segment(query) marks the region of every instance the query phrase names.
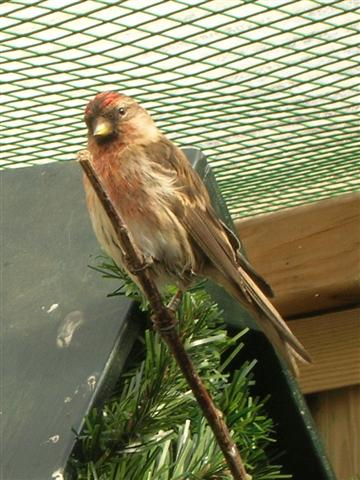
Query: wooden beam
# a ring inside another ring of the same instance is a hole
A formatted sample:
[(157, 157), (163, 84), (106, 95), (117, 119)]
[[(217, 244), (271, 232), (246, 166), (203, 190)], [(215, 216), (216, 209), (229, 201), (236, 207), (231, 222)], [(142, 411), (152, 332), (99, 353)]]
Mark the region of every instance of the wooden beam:
[(360, 299), (360, 283), (359, 279), (360, 269), (360, 194), (354, 193), (290, 209), (236, 221), (236, 227), (251, 262), (272, 286), (275, 293), (274, 304), (284, 316), (290, 316), (353, 305)]
[(300, 375), (299, 382), (303, 394), (333, 389), (351, 385), (360, 384), (360, 308), (296, 320), (289, 321), (288, 323), (293, 332), (303, 344), (313, 359), (312, 365), (299, 364)]
[[(360, 308), (353, 307), (360, 300), (360, 194), (351, 194), (287, 210), (237, 221), (236, 226), (251, 262), (273, 287), (275, 294), (274, 303), (284, 316), (302, 316), (306, 318), (289, 321), (290, 328), (303, 344), (313, 358), (313, 365), (299, 364), (300, 373), (299, 382), (302, 392), (310, 395), (310, 406), (339, 480), (348, 480), (350, 476), (360, 473), (359, 455), (360, 407)], [(325, 313), (341, 307), (341, 311)], [(311, 312), (324, 312), (320, 314), (310, 316)]]
[(314, 418), (337, 477), (340, 480), (347, 480), (359, 478), (360, 470), (360, 385), (357, 385), (312, 396), (309, 400), (309, 405)]

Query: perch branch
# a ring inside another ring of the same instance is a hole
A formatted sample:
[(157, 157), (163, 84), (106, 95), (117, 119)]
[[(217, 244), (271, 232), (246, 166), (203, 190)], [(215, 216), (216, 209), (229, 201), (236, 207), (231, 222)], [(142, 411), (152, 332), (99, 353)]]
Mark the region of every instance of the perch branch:
[(153, 322), (155, 327), (172, 352), (197, 401), (201, 407), (204, 415), (212, 429), (234, 479), (239, 480), (250, 480), (251, 476), (247, 474), (239, 452), (232, 438), (221, 413), (215, 406), (201, 379), (197, 373), (191, 360), (182, 343), (176, 328), (176, 321), (174, 312), (163, 304), (161, 296), (150, 274), (149, 270), (132, 242), (127, 229), (119, 214), (114, 207), (91, 162), (91, 155), (87, 150), (79, 152), (78, 157), (80, 164), (97, 195), (109, 218), (125, 253), (127, 268), (136, 274), (139, 282), (149, 301), (153, 314)]

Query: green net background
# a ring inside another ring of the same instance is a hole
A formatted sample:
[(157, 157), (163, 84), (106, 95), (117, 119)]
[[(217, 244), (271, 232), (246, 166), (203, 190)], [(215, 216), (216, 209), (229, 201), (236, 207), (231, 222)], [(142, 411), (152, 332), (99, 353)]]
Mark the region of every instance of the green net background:
[(360, 138), (359, 133), (360, 75), (360, 0), (328, 1), (242, 0), (130, 0), (126, 1), (16, 0), (0, 3), (1, 109), (1, 168), (12, 168), (74, 158), (74, 154), (86, 145), (86, 134), (82, 120), (82, 112), (87, 101), (97, 92), (112, 89), (137, 97), (152, 113), (158, 124), (177, 144), (199, 146), (208, 157), (233, 215), (250, 215), (296, 205), (355, 190), (359, 187)]

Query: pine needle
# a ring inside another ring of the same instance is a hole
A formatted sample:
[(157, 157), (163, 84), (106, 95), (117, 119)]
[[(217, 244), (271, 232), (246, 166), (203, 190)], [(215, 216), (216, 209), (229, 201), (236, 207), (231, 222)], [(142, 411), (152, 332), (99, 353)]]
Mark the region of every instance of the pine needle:
[[(137, 342), (129, 358), (113, 396), (107, 400), (101, 409), (94, 409), (86, 419), (84, 430), (78, 436), (78, 444), (72, 463), (79, 480), (232, 480), (222, 454), (187, 385), (165, 345), (153, 330), (145, 330), (142, 340)], [(281, 467), (270, 462), (268, 451), (275, 442), (272, 420), (266, 415), (265, 400), (251, 398), (249, 387), (253, 382), (252, 371), (255, 361), (246, 362), (233, 372), (225, 373), (242, 348), (241, 337), (246, 334), (246, 329), (232, 338), (228, 334), (219, 309), (202, 288), (197, 288), (185, 294), (178, 312), (179, 327), (185, 344), (199, 373), (225, 415), (233, 436), (241, 451), (248, 471), (254, 480), (270, 480), (292, 478), (281, 473)], [(126, 295), (146, 306), (138, 287), (110, 261), (106, 261), (96, 268), (104, 277), (120, 279), (123, 283), (112, 295)], [(169, 299), (175, 290), (169, 289)]]

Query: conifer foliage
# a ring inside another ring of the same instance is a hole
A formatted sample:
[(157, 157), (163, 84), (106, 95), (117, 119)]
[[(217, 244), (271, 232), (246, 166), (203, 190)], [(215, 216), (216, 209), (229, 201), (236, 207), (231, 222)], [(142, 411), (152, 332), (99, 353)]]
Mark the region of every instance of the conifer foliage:
[[(86, 419), (84, 429), (79, 435), (71, 466), (79, 480), (231, 480), (231, 475), (228, 471), (221, 452), (184, 379), (169, 351), (156, 332), (150, 328), (145, 330), (135, 344), (111, 397), (102, 405), (94, 409)], [(240, 450), (248, 472), (254, 480), (263, 480), (292, 478), (281, 473), (281, 467), (272, 462), (275, 440), (272, 420), (266, 415), (265, 401), (252, 397), (249, 390), (253, 381), (251, 370), (256, 360), (246, 362), (234, 369), (230, 367), (242, 347), (241, 338), (247, 331), (240, 332), (234, 337), (229, 337), (219, 309), (201, 286), (185, 293), (177, 314), (182, 339), (198, 371), (218, 406), (224, 414), (228, 425)], [(146, 311), (147, 303), (134, 283), (108, 261), (97, 268), (105, 277), (119, 278), (123, 282), (121, 287), (110, 295), (126, 295), (139, 302), (142, 309)], [(169, 300), (174, 292), (169, 289)]]

